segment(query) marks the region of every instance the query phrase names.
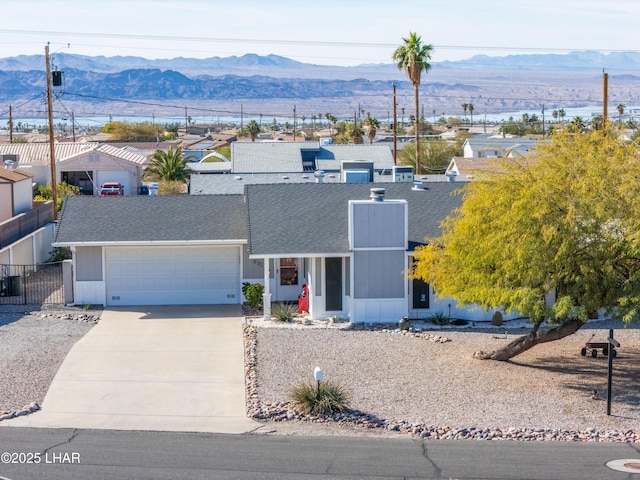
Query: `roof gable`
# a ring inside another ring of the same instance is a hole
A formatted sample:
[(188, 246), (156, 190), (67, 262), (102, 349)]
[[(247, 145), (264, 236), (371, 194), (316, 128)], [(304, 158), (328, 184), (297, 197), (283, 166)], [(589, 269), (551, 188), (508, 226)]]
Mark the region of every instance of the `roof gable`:
[(348, 252), (348, 200), (368, 200), (372, 186), (386, 188), (385, 199), (407, 199), (409, 211), (409, 248), (424, 242), (425, 238), (440, 236), (440, 222), (455, 208), (461, 204), (461, 196), (451, 194), (462, 187), (454, 183), (435, 183), (416, 191), (411, 183), (363, 184), (302, 184), (246, 185), (249, 232), (249, 252), (256, 255), (299, 254), (342, 254)]

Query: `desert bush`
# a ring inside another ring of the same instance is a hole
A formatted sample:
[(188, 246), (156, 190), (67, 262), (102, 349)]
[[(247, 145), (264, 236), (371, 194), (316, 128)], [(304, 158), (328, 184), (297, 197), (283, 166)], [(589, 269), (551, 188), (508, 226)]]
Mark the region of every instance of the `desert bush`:
[(274, 303), (271, 310), (272, 316), (276, 318), (278, 321), (290, 323), (294, 320), (298, 313), (298, 309), (296, 305), (284, 302), (280, 302), (278, 303)]
[(294, 386), (293, 386), (290, 392), (290, 396), (295, 406), (302, 412), (306, 414), (317, 415), (323, 415), (342, 412), (348, 408), (350, 401), (350, 395), (342, 384), (329, 381), (321, 381), (319, 384), (306, 381)]
[(437, 312), (432, 315), (429, 319), (433, 324), (441, 326), (450, 324), (450, 319), (442, 312)]
[(264, 287), (262, 284), (258, 283), (243, 282), (242, 288), (242, 292), (246, 299), (248, 304), (250, 308), (256, 309), (260, 308), (263, 298)]

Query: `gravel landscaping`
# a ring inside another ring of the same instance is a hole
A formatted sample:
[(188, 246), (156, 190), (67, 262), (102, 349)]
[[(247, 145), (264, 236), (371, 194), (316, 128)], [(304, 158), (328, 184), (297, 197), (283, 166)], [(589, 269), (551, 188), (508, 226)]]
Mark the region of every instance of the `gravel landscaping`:
[[(264, 432), (298, 435), (389, 435), (406, 434), (423, 438), (446, 438), (588, 441), (640, 441), (640, 327), (626, 328), (618, 321), (595, 321), (563, 340), (539, 345), (507, 362), (473, 359), (473, 352), (497, 348), (528, 330), (520, 323), (508, 322), (502, 327), (449, 328), (414, 323), (411, 332), (401, 332), (393, 325), (371, 327), (341, 323), (284, 324), (249, 318), (245, 327), (247, 406), (249, 416), (265, 423)], [(102, 310), (21, 305), (3, 306), (0, 312), (0, 420), (36, 411), (67, 352), (99, 319)], [(326, 377), (343, 383), (353, 398), (348, 412), (330, 417), (310, 417), (298, 413), (289, 401), (289, 390), (297, 382), (311, 380), (315, 366), (323, 367)], [(612, 416), (606, 414), (607, 378), (607, 358), (600, 353), (596, 358), (581, 355), (580, 349), (595, 335), (593, 341), (605, 341), (610, 327), (615, 329), (615, 338), (622, 344), (614, 361)]]
[[(491, 350), (510, 341), (529, 329), (506, 323), (504, 327), (446, 329), (427, 324), (422, 332), (402, 333), (393, 326), (385, 329), (340, 328), (340, 324), (323, 326), (291, 326), (255, 320), (245, 330), (245, 337), (255, 355), (249, 361), (248, 401), (250, 414), (275, 426), (284, 421), (325, 423), (327, 419), (301, 416), (289, 402), (289, 390), (294, 383), (311, 379), (314, 366), (322, 366), (325, 376), (346, 384), (352, 395), (351, 413), (330, 419), (344, 424), (377, 427), (431, 438), (512, 438), (526, 440), (605, 440), (640, 441), (640, 331), (637, 327), (624, 329), (619, 321), (594, 321), (566, 339), (539, 345), (507, 362), (474, 359), (472, 354), (478, 350)], [(594, 341), (606, 341), (610, 327), (615, 329), (615, 337), (622, 344), (614, 361), (612, 416), (606, 414), (607, 380), (607, 358), (600, 353), (596, 358), (582, 356), (580, 350), (595, 332)]]
[(52, 380), (65, 357), (73, 345), (77, 341), (95, 325), (102, 311), (56, 306), (22, 305), (2, 305), (0, 311), (0, 417), (8, 415), (7, 419), (18, 413), (37, 410), (34, 404), (41, 404)]

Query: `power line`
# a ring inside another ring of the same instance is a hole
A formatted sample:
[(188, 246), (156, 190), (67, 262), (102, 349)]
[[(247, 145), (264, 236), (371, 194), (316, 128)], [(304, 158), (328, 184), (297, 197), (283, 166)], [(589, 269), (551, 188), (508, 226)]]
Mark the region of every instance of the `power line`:
[[(116, 33), (82, 32), (75, 32), (48, 30), (28, 30), (0, 29), (0, 33), (12, 35), (32, 35), (101, 38), (132, 40), (167, 41), (214, 43), (288, 45), (299, 45), (329, 47), (377, 48), (397, 48), (398, 44), (368, 42), (320, 41), (299, 39), (293, 40), (240, 38), (193, 36), (152, 35)], [(535, 52), (610, 52), (621, 52), (640, 53), (639, 49), (604, 49), (600, 50), (573, 48), (551, 47), (519, 47), (494, 45), (490, 46), (482, 45), (445, 45), (433, 44), (434, 50), (461, 50), (484, 51), (512, 51)]]

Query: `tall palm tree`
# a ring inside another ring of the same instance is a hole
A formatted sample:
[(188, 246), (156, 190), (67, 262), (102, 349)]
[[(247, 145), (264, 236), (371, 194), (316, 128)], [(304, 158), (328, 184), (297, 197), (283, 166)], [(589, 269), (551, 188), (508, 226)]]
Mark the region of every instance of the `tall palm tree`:
[(622, 117), (624, 113), (626, 106), (625, 104), (618, 104), (617, 107), (616, 106), (619, 116), (619, 122), (622, 123)]
[(167, 151), (158, 150), (153, 154), (151, 162), (144, 171), (143, 178), (158, 181), (165, 181), (186, 182), (190, 176), (190, 171), (187, 166), (187, 159), (184, 158), (182, 146), (177, 148), (170, 147)]
[(560, 109), (558, 113), (560, 118), (560, 121), (563, 122), (566, 115), (566, 113), (564, 109)]
[(460, 105), (463, 108), (464, 112), (464, 117), (466, 123), (466, 116), (468, 108), (469, 103), (464, 103)]
[(558, 110), (555, 110), (555, 108), (552, 112), (552, 116), (555, 122), (556, 120), (557, 122), (558, 114)]
[(468, 109), (470, 114), (471, 120), (470, 119), (472, 126), (473, 124), (473, 114), (474, 108), (473, 104), (469, 103), (468, 105)]
[[(433, 49), (432, 45), (426, 45), (422, 44), (421, 37), (414, 32), (410, 32), (409, 37), (403, 39), (404, 44), (397, 48), (392, 55), (392, 59), (396, 62), (399, 69), (405, 71), (414, 88), (415, 106), (415, 118), (419, 118), (419, 88), (422, 72), (427, 72), (432, 66), (427, 62), (430, 60)], [(420, 174), (420, 152), (419, 129), (415, 128), (416, 168), (416, 174)]]

